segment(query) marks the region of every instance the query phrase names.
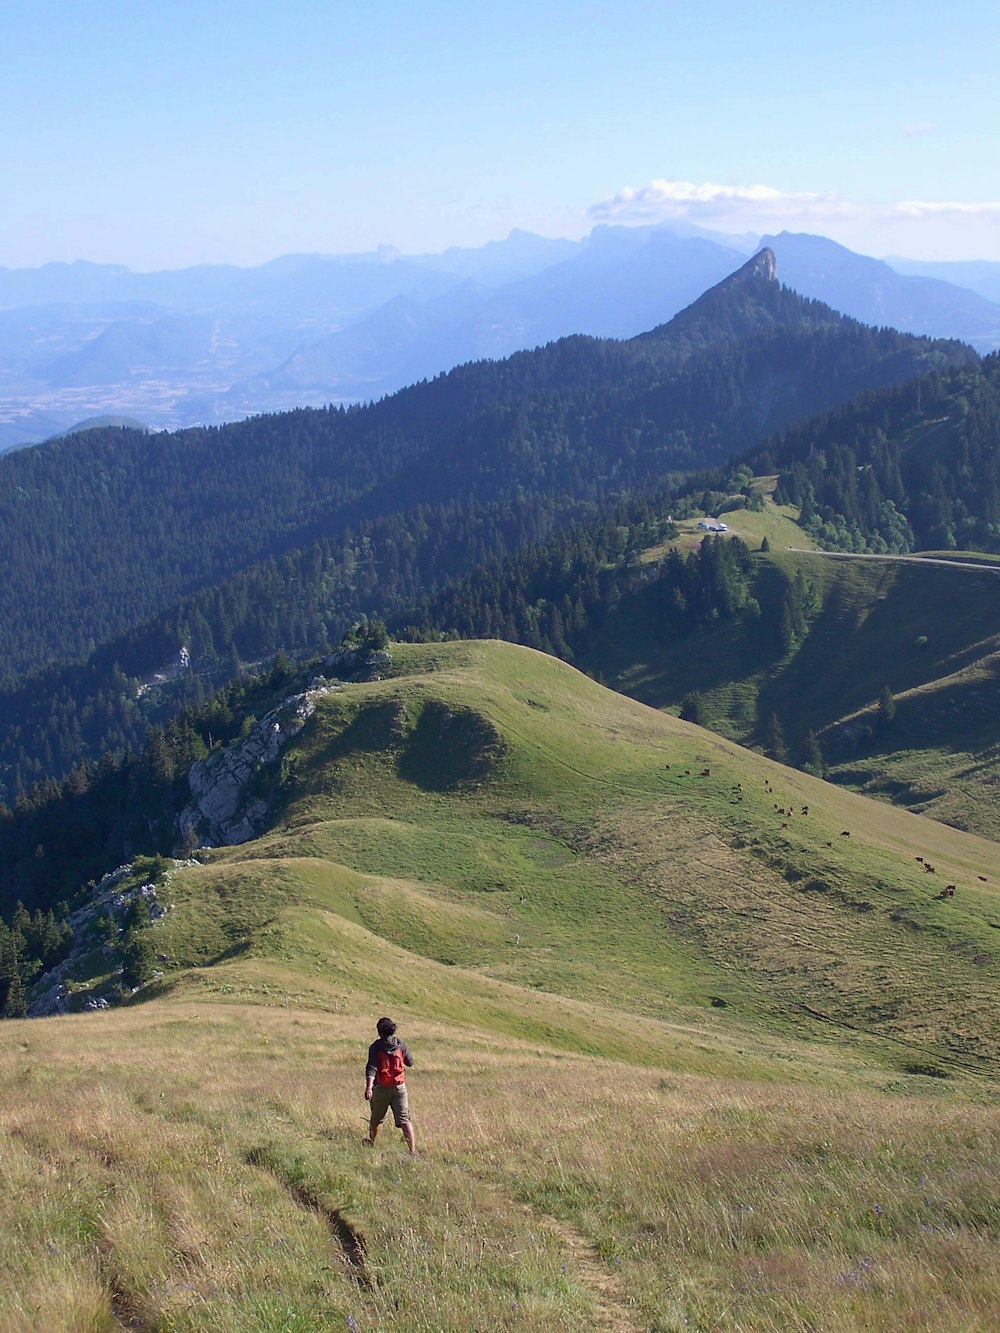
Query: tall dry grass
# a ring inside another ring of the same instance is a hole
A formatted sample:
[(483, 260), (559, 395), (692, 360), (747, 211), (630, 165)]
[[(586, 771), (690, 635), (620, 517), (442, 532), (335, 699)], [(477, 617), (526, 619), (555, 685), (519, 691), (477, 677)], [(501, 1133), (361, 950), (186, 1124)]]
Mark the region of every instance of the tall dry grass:
[(169, 1003), (102, 1016), (3, 1026), (0, 1054), (0, 1326), (6, 1329), (306, 1330), (653, 1329), (992, 1330), (999, 1326), (1000, 1115), (987, 1093), (935, 1095), (932, 1080), (903, 1080), (892, 1090), (861, 1084), (840, 1094), (815, 1086), (664, 1073), (655, 1067), (575, 1056), (423, 1022), (406, 1032), (418, 1061), (410, 1081), (421, 1156), (411, 1163), (390, 1126), (374, 1152), (363, 1146), (362, 1064), (370, 1032), (367, 1020), (305, 1011)]

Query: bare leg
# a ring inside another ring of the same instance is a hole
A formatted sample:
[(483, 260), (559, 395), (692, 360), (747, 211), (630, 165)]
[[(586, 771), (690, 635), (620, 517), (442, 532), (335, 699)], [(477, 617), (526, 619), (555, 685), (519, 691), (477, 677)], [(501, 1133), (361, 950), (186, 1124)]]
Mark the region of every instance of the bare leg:
[(402, 1125), (401, 1130), (410, 1153), (416, 1154), (414, 1130), (411, 1124), (407, 1122)]
[(369, 1130), (369, 1141), (373, 1147), (374, 1145), (381, 1125), (370, 1125)]

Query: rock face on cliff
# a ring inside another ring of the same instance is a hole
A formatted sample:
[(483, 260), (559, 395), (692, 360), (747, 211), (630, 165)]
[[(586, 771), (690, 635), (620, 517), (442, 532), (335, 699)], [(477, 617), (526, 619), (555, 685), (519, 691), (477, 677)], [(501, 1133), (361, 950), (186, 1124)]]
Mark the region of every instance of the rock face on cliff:
[[(138, 897), (146, 899), (151, 923), (164, 916), (165, 907), (158, 899), (156, 887), (151, 883), (122, 888), (122, 882), (134, 868), (129, 864), (120, 867), (104, 876), (81, 906), (66, 918), (73, 932), (73, 944), (68, 957), (35, 980), (28, 993), (28, 1017), (40, 1017), (82, 1010), (104, 1009), (120, 1002), (123, 994), (134, 993), (136, 988), (124, 993), (120, 980), (123, 971), (116, 944), (108, 942), (107, 931), (116, 939), (124, 934), (123, 921), (133, 901)], [(112, 970), (106, 982), (92, 989), (87, 981), (75, 991), (67, 984), (78, 972), (81, 959), (96, 952), (104, 958), (104, 965), (95, 961), (91, 966), (99, 971)], [(108, 923), (104, 936), (98, 940), (97, 926), (101, 918)], [(175, 867), (184, 863), (174, 862)]]
[(265, 766), (273, 765), (290, 739), (299, 733), (315, 710), (314, 696), (334, 687), (324, 684), (315, 689), (289, 697), (254, 725), (247, 736), (192, 766), (188, 778), (192, 799), (178, 817), (178, 827), (186, 843), (203, 846), (235, 845), (249, 841), (262, 829), (269, 807), (267, 801), (254, 794), (254, 780)]
[(740, 269), (739, 273), (749, 277), (763, 278), (768, 281), (777, 281), (777, 263), (774, 251), (766, 247), (760, 251)]

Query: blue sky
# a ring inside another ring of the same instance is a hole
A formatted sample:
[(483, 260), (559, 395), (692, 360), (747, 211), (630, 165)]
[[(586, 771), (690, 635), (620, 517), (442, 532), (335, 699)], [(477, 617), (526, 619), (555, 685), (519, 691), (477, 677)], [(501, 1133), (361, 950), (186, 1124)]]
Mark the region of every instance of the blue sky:
[(819, 6), (782, 3), (512, 0), (501, 6), (434, 0), (356, 3), (106, 0), (0, 0), (0, 182), (0, 265), (15, 267), (80, 258), (147, 269), (211, 262), (253, 264), (293, 251), (346, 252), (390, 244), (410, 252), (480, 244), (519, 227), (549, 235), (581, 236), (598, 221), (632, 223), (679, 219), (731, 232), (797, 230), (824, 233), (868, 254), (1000, 260), (1000, 12), (982, 3), (876, 0)]

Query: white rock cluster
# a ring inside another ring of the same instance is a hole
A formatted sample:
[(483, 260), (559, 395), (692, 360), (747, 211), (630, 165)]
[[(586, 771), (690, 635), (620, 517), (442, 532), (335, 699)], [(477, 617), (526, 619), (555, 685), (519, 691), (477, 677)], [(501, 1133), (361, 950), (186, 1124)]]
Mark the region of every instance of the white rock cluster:
[(260, 831), (268, 813), (267, 802), (248, 793), (248, 786), (263, 765), (271, 765), (277, 760), (288, 741), (299, 733), (315, 710), (314, 697), (333, 687), (325, 686), (290, 697), (255, 724), (246, 737), (194, 764), (188, 776), (192, 799), (178, 817), (178, 826), (185, 841), (203, 846), (235, 845), (249, 841)]

